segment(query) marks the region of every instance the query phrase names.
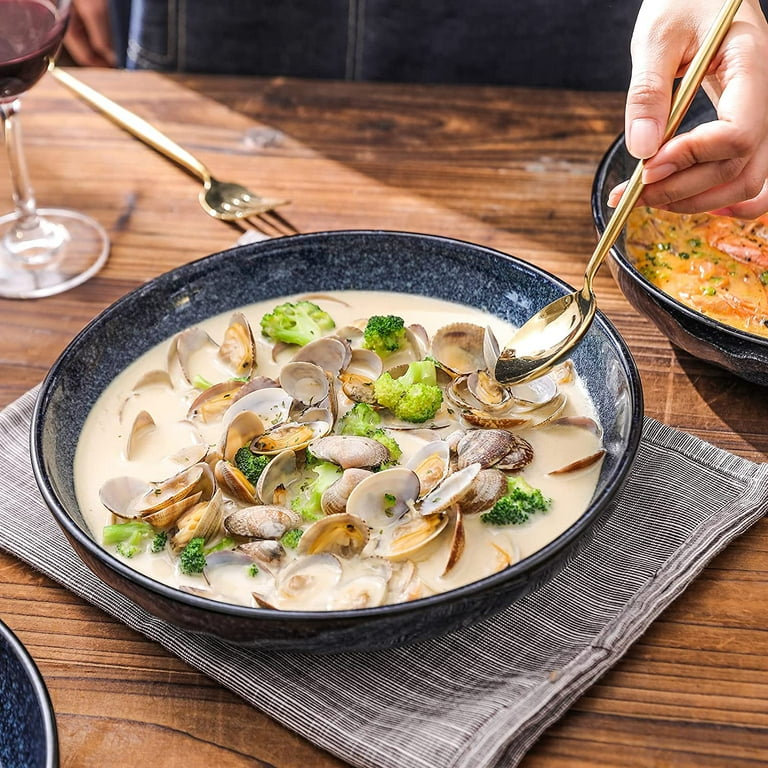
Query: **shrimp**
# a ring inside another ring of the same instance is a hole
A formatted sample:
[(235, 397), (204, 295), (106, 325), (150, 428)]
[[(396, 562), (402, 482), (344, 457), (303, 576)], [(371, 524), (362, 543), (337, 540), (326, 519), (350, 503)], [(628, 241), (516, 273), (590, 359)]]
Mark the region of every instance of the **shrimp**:
[(709, 245), (721, 251), (736, 260), (760, 268), (768, 268), (768, 213), (752, 221), (747, 221), (721, 216), (711, 217), (704, 227), (704, 235)]

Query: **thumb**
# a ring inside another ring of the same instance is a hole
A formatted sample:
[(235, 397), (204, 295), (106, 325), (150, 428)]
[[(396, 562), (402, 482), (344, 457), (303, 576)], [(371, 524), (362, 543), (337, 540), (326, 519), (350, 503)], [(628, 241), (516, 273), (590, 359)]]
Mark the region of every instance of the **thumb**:
[(658, 36), (658, 27), (655, 34), (644, 35), (641, 27), (637, 27), (633, 36), (633, 64), (625, 111), (625, 133), (627, 149), (631, 155), (638, 159), (651, 158), (660, 148), (670, 110), (673, 84), (680, 61), (668, 45), (664, 46)]

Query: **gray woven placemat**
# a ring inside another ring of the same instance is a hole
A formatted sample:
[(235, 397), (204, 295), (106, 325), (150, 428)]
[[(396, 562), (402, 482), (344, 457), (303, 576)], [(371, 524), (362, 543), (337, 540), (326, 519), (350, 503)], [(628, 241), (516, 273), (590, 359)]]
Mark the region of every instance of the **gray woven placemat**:
[(261, 652), (181, 630), (158, 620), (98, 580), (77, 558), (43, 503), (33, 479), (28, 452), (29, 423), (36, 393), (33, 389), (0, 413), (0, 436), (8, 461), (0, 482), (0, 546), (169, 650), (296, 732), (353, 765), (365, 768), (478, 768), (516, 765), (545, 728), (557, 718), (626, 651), (661, 611), (673, 601), (713, 556), (768, 510), (768, 464), (754, 464), (652, 420), (646, 420), (642, 444), (629, 481), (605, 527), (556, 579), (490, 620), (448, 636), (404, 649), (328, 656)]

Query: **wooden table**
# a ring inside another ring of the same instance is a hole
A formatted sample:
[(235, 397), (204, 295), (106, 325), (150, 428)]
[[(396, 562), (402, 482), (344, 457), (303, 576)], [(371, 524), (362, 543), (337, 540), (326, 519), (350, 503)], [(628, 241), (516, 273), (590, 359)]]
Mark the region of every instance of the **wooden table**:
[[(595, 239), (588, 198), (597, 162), (622, 125), (623, 95), (471, 87), (386, 85), (247, 78), (182, 77), (90, 70), (82, 78), (156, 123), (209, 163), (221, 177), (239, 179), (266, 194), (291, 197), (286, 214), (300, 231), (369, 227), (439, 233), (489, 245), (533, 261), (577, 285)], [(608, 673), (542, 738), (524, 761), (525, 768), (573, 766), (753, 766), (768, 761), (768, 525), (760, 523), (713, 561), (686, 592)], [(45, 677), (56, 709), (63, 765), (95, 768), (146, 765), (225, 768), (249, 765), (328, 768), (344, 764), (286, 730), (159, 647), (11, 557), (0, 553), (0, 615), (27, 645)], [(0, 406), (36, 384), (75, 333), (100, 310), (143, 281), (187, 261), (232, 245), (238, 232), (198, 209), (195, 181), (83, 105), (48, 78), (25, 99), (24, 125), (28, 160), (40, 204), (73, 206), (91, 213), (109, 229), (113, 245), (108, 266), (90, 282), (61, 296), (31, 301), (0, 301)], [(764, 391), (677, 351), (625, 302), (605, 269), (595, 285), (603, 309), (625, 336), (641, 368), (648, 415), (756, 461), (768, 460)], [(4, 159), (0, 195), (8, 203), (10, 192)]]

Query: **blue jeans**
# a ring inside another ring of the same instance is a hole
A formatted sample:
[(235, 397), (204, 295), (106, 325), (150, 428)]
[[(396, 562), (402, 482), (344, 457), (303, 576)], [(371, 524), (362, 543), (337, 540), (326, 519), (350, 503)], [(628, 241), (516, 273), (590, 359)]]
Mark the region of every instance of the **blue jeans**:
[(124, 65), (134, 69), (232, 74), (282, 75), (304, 77), (370, 80), (506, 84), (599, 89), (626, 89), (630, 70), (629, 39), (641, 0), (468, 0), (198, 0), (114, 0), (116, 24), (122, 23)]

